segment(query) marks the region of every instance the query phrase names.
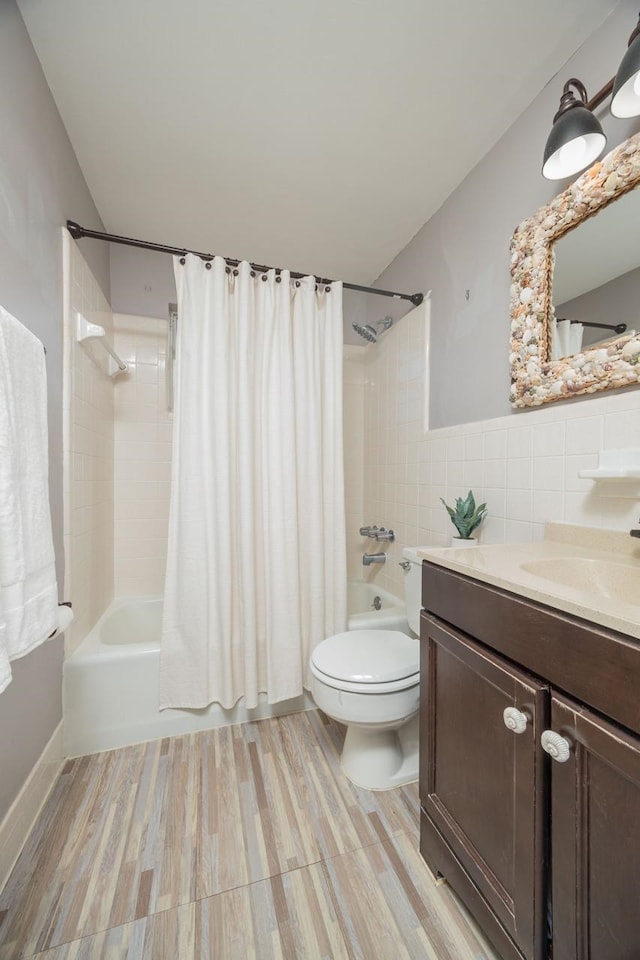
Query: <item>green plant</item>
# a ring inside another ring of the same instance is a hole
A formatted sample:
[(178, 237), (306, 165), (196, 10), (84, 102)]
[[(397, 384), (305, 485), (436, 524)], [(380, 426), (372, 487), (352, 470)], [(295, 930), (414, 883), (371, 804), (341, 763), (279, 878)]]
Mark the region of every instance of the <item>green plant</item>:
[(477, 528), (484, 518), (487, 512), (486, 503), (476, 506), (475, 499), (472, 491), (470, 489), (465, 499), (458, 497), (455, 503), (455, 509), (446, 504), (443, 498), (440, 498), (446, 509), (450, 517), (452, 522), (458, 531), (460, 538), (465, 539), (470, 539), (473, 531)]

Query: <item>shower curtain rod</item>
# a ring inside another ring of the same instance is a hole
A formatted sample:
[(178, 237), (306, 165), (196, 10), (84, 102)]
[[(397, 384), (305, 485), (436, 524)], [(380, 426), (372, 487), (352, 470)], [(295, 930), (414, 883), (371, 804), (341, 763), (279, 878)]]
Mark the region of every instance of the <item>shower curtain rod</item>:
[[(75, 222), (68, 220), (66, 225), (73, 239), (90, 238), (125, 245), (168, 254), (184, 256), (192, 254), (206, 261), (214, 260), (214, 255), (197, 251), (144, 241), (106, 233), (85, 228)], [(416, 307), (423, 302), (424, 297), (423, 293), (405, 294), (351, 283), (343, 282), (343, 288), (386, 297), (411, 301)], [(258, 272), (266, 272), (272, 269), (280, 269), (252, 263), (251, 267)], [(301, 279), (311, 274), (306, 274), (290, 271), (291, 279)], [(237, 266), (241, 261), (235, 258), (223, 257), (230, 266)], [(334, 281), (324, 278), (316, 278), (321, 283), (330, 284)]]

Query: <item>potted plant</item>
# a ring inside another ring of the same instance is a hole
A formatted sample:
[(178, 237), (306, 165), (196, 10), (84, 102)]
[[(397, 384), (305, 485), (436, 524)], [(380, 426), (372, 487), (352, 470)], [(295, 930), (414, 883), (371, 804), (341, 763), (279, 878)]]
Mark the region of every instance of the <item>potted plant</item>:
[(450, 507), (444, 500), (440, 498), (458, 532), (458, 536), (452, 536), (452, 546), (469, 546), (477, 544), (477, 539), (471, 535), (487, 514), (486, 503), (476, 505), (473, 493), (470, 489), (465, 499), (458, 497), (455, 502), (455, 508)]

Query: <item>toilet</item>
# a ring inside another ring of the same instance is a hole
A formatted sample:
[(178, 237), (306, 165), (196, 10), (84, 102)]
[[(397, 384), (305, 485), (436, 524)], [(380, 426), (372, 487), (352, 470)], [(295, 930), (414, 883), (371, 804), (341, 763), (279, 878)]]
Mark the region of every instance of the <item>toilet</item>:
[(371, 629), (347, 631), (325, 639), (313, 651), (310, 663), (312, 696), (317, 706), (330, 717), (348, 726), (340, 761), (344, 773), (356, 785), (367, 789), (384, 790), (414, 781), (418, 776), (419, 642), (418, 638), (421, 603), (422, 562), (415, 548), (405, 548), (403, 552), (404, 588), (408, 624), (415, 635), (411, 637), (403, 632)]

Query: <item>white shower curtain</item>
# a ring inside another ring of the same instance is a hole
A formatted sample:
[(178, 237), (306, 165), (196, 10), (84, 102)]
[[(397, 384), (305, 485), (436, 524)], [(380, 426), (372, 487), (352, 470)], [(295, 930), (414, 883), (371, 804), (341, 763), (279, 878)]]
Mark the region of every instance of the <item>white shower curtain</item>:
[(247, 707), (254, 707), (263, 691), (271, 703), (298, 696), (309, 685), (308, 660), (313, 647), (324, 638), (346, 628), (346, 562), (342, 430), (342, 286), (337, 282), (317, 293), (314, 277), (292, 282), (286, 272), (253, 275), (247, 262), (228, 273), (224, 259), (216, 258), (208, 265), (193, 255), (174, 262), (178, 294), (178, 318), (172, 483), (161, 656), (160, 707), (200, 708), (216, 701), (228, 708), (243, 696)]

